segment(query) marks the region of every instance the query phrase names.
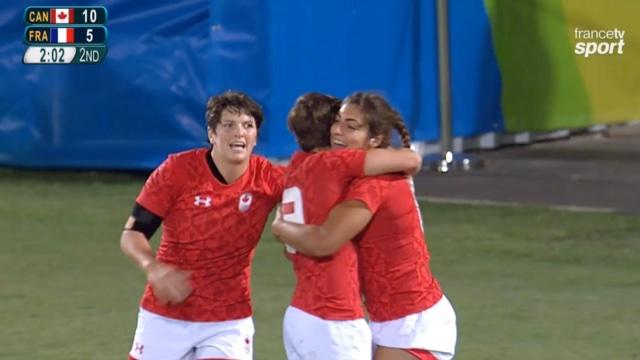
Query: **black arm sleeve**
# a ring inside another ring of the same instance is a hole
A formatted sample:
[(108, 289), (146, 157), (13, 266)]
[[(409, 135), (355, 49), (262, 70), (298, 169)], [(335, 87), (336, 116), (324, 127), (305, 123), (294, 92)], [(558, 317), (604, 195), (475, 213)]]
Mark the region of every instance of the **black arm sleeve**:
[(148, 240), (150, 239), (159, 227), (163, 219), (159, 216), (155, 214), (148, 210), (138, 203), (136, 202), (133, 208), (132, 212), (132, 216), (135, 220), (132, 226), (124, 230), (128, 230), (137, 231), (143, 233)]

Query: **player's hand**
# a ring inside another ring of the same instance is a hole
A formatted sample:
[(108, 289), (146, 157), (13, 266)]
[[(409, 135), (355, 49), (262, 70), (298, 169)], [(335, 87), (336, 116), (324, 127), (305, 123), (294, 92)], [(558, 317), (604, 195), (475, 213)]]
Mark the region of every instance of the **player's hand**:
[(275, 209), (276, 209), (276, 212), (273, 220), (271, 226), (272, 233), (277, 240), (281, 242), (282, 242), (280, 238), (279, 237), (279, 224), (280, 226), (282, 220), (282, 216), (281, 212), (280, 205), (277, 205)]
[(279, 205), (276, 208), (276, 215), (273, 220), (271, 229), (274, 236), (277, 241), (284, 245), (286, 257), (291, 260), (291, 255), (296, 253), (296, 250), (288, 244), (281, 238), (280, 233), (280, 228), (284, 223), (284, 219), (283, 221)]
[(155, 297), (162, 304), (176, 304), (180, 303), (186, 299), (192, 291), (189, 281), (189, 273), (185, 271), (180, 270), (173, 266), (156, 261), (154, 261), (146, 267), (147, 279), (151, 286)]
[(281, 238), (280, 233), (279, 229), (280, 230), (279, 226), (282, 224), (282, 220), (277, 218), (276, 217), (272, 223), (272, 228), (271, 226), (272, 233), (275, 239), (281, 243), (285, 244)]

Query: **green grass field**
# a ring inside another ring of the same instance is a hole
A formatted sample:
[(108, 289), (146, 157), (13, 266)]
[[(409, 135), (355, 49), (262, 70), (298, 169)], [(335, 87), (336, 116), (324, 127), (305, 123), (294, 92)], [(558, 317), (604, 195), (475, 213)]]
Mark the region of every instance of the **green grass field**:
[[(457, 359), (470, 360), (493, 359), (640, 359), (640, 218), (613, 214), (577, 213), (525, 207), (471, 206), (422, 203), (433, 269), (457, 311), (459, 335)], [(120, 252), (118, 242), (122, 225), (144, 178), (124, 175), (17, 172), (0, 169), (0, 359), (124, 359), (129, 348), (136, 321), (137, 305), (145, 278)], [(255, 359), (284, 359), (281, 341), (281, 319), (292, 290), (293, 276), (281, 248), (266, 230), (255, 259), (253, 283), (256, 329)]]

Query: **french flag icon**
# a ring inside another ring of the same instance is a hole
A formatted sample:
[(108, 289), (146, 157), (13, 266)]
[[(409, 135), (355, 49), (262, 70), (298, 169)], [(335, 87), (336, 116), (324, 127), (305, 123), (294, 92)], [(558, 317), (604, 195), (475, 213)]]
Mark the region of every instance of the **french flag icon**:
[(74, 28), (52, 28), (50, 33), (51, 43), (74, 43), (75, 39)]

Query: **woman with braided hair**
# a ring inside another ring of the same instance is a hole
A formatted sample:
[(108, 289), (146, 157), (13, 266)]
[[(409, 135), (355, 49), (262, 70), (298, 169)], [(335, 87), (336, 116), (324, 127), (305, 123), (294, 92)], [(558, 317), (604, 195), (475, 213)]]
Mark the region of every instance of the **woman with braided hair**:
[[(278, 239), (301, 253), (313, 256), (330, 256), (344, 244), (353, 238), (356, 245), (361, 286), (369, 316), (376, 360), (429, 359), (444, 360), (453, 358), (457, 334), (455, 312), (431, 272), (429, 264), (430, 256), (425, 243), (422, 220), (413, 189), (412, 181), (403, 175), (385, 175), (376, 177), (356, 179), (352, 182), (342, 202), (331, 209), (325, 222), (319, 225), (304, 225), (287, 222), (278, 217), (274, 221), (272, 230)], [(404, 147), (409, 147), (410, 137), (401, 117), (382, 96), (373, 93), (357, 92), (344, 100), (337, 118), (331, 128), (331, 148), (385, 148), (390, 146), (392, 130), (399, 131)]]

